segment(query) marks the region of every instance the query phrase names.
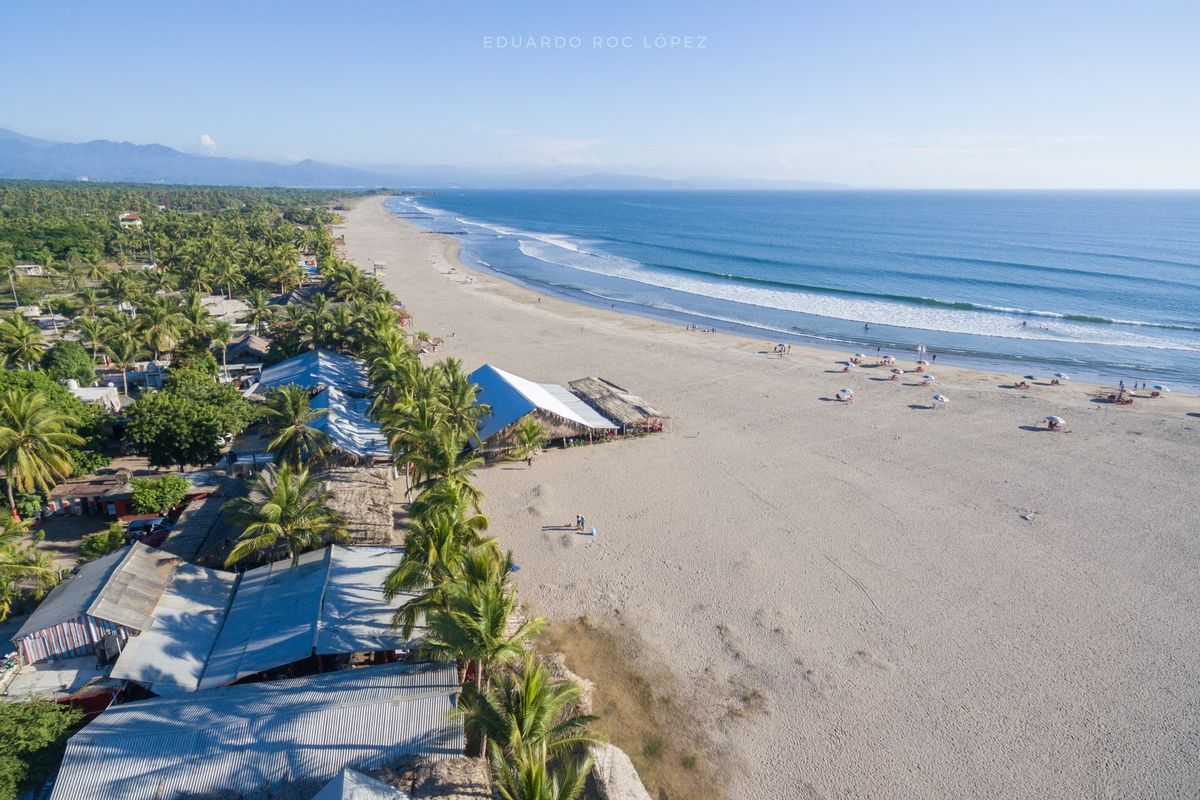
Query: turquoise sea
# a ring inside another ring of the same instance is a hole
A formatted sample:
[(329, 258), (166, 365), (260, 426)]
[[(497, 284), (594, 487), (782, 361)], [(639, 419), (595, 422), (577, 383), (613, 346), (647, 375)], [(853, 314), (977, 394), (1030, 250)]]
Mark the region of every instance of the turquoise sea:
[(1074, 378), (1110, 382), (1134, 380), (1200, 389), (1200, 192), (1021, 192), (825, 191), (797, 192), (667, 191), (443, 191), (424, 196), (390, 198), (392, 211), (425, 229), (451, 233), (463, 243), (463, 257), (486, 270), (548, 294), (676, 322), (752, 334), (766, 340), (828, 345), (840, 353), (885, 351), (904, 358), (922, 345), (942, 363), (993, 367), (1017, 374), (1067, 372)]

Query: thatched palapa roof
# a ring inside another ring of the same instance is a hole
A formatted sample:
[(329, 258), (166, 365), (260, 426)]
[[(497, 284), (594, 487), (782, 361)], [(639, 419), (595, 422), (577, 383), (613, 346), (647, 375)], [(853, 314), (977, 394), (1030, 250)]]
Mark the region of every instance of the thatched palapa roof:
[(393, 482), (387, 469), (371, 469), (355, 467), (337, 467), (318, 473), (315, 477), (323, 490), (332, 494), (328, 506), (344, 520), (348, 534), (347, 544), (358, 545), (388, 545), (400, 543), (394, 528)]
[(641, 398), (628, 392), (620, 386), (601, 378), (592, 376), (576, 380), (568, 383), (572, 393), (603, 415), (624, 427), (643, 426), (654, 420), (665, 419), (665, 416)]

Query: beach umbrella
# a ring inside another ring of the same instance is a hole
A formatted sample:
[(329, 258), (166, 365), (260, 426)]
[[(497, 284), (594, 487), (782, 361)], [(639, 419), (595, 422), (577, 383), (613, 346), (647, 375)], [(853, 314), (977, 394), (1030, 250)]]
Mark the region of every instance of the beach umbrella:
[(849, 396), (854, 396), (854, 391), (852, 388), (844, 387), (839, 390), (838, 394)]
[(866, 357), (865, 354), (861, 353), (855, 353), (852, 358), (862, 359)]
[(928, 361), (924, 359), (919, 359), (921, 360), (916, 361), (916, 364), (921, 366), (925, 366), (929, 365), (929, 361)]
[(932, 397), (933, 402), (940, 405), (949, 403), (949, 398), (941, 394), (937, 394)]
[(930, 383), (934, 382), (935, 378), (933, 375), (927, 374), (922, 379), (924, 383)]
[(890, 371), (894, 374), (901, 375), (905, 374), (904, 370), (899, 368), (895, 368)]
[(1023, 379), (1033, 381), (1038, 380), (1037, 376), (1033, 375), (1025, 375)]
[(893, 356), (889, 354), (888, 355), (884, 355), (883, 358), (885, 360), (894, 360), (894, 356)]
[(1170, 392), (1169, 388), (1163, 385), (1153, 385), (1153, 389), (1160, 392)]
[(856, 365), (851, 361), (844, 361), (842, 362), (841, 362), (845, 367), (852, 368)]
[(1070, 379), (1069, 375), (1059, 372), (1061, 373), (1054, 373), (1054, 377), (1060, 380), (1065, 381), (1071, 380)]
[(1063, 418), (1056, 416), (1049, 416), (1045, 418), (1045, 422), (1049, 424), (1054, 424), (1060, 426), (1065, 425), (1065, 421)]

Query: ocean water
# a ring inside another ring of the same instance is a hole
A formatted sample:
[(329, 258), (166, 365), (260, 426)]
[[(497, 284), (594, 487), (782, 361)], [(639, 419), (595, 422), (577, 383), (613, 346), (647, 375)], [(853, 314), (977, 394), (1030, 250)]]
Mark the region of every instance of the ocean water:
[(676, 322), (752, 334), (770, 342), (787, 341), (829, 346), (839, 353), (884, 351), (908, 359), (922, 345), (941, 362), (996, 368), (1016, 374), (1064, 372), (1075, 378), (1115, 383), (1122, 378), (1200, 390), (1200, 192), (937, 192), (519, 191), (445, 190), (425, 196), (389, 199), (393, 212), (427, 230), (451, 233), (462, 242), (464, 260), (533, 289), (582, 302)]

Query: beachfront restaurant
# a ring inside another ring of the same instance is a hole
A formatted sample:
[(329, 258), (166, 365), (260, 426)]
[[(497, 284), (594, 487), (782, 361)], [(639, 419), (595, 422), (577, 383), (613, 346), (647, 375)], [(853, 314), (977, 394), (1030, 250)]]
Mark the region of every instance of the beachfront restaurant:
[(594, 440), (617, 432), (617, 426), (560, 385), (538, 383), (507, 372), (489, 364), (484, 364), (469, 375), (469, 380), (477, 386), (477, 403), (488, 406), (489, 412), (479, 420), (478, 443), (486, 455), (499, 455), (513, 447), (516, 428), (528, 418), (538, 422), (549, 441)]

